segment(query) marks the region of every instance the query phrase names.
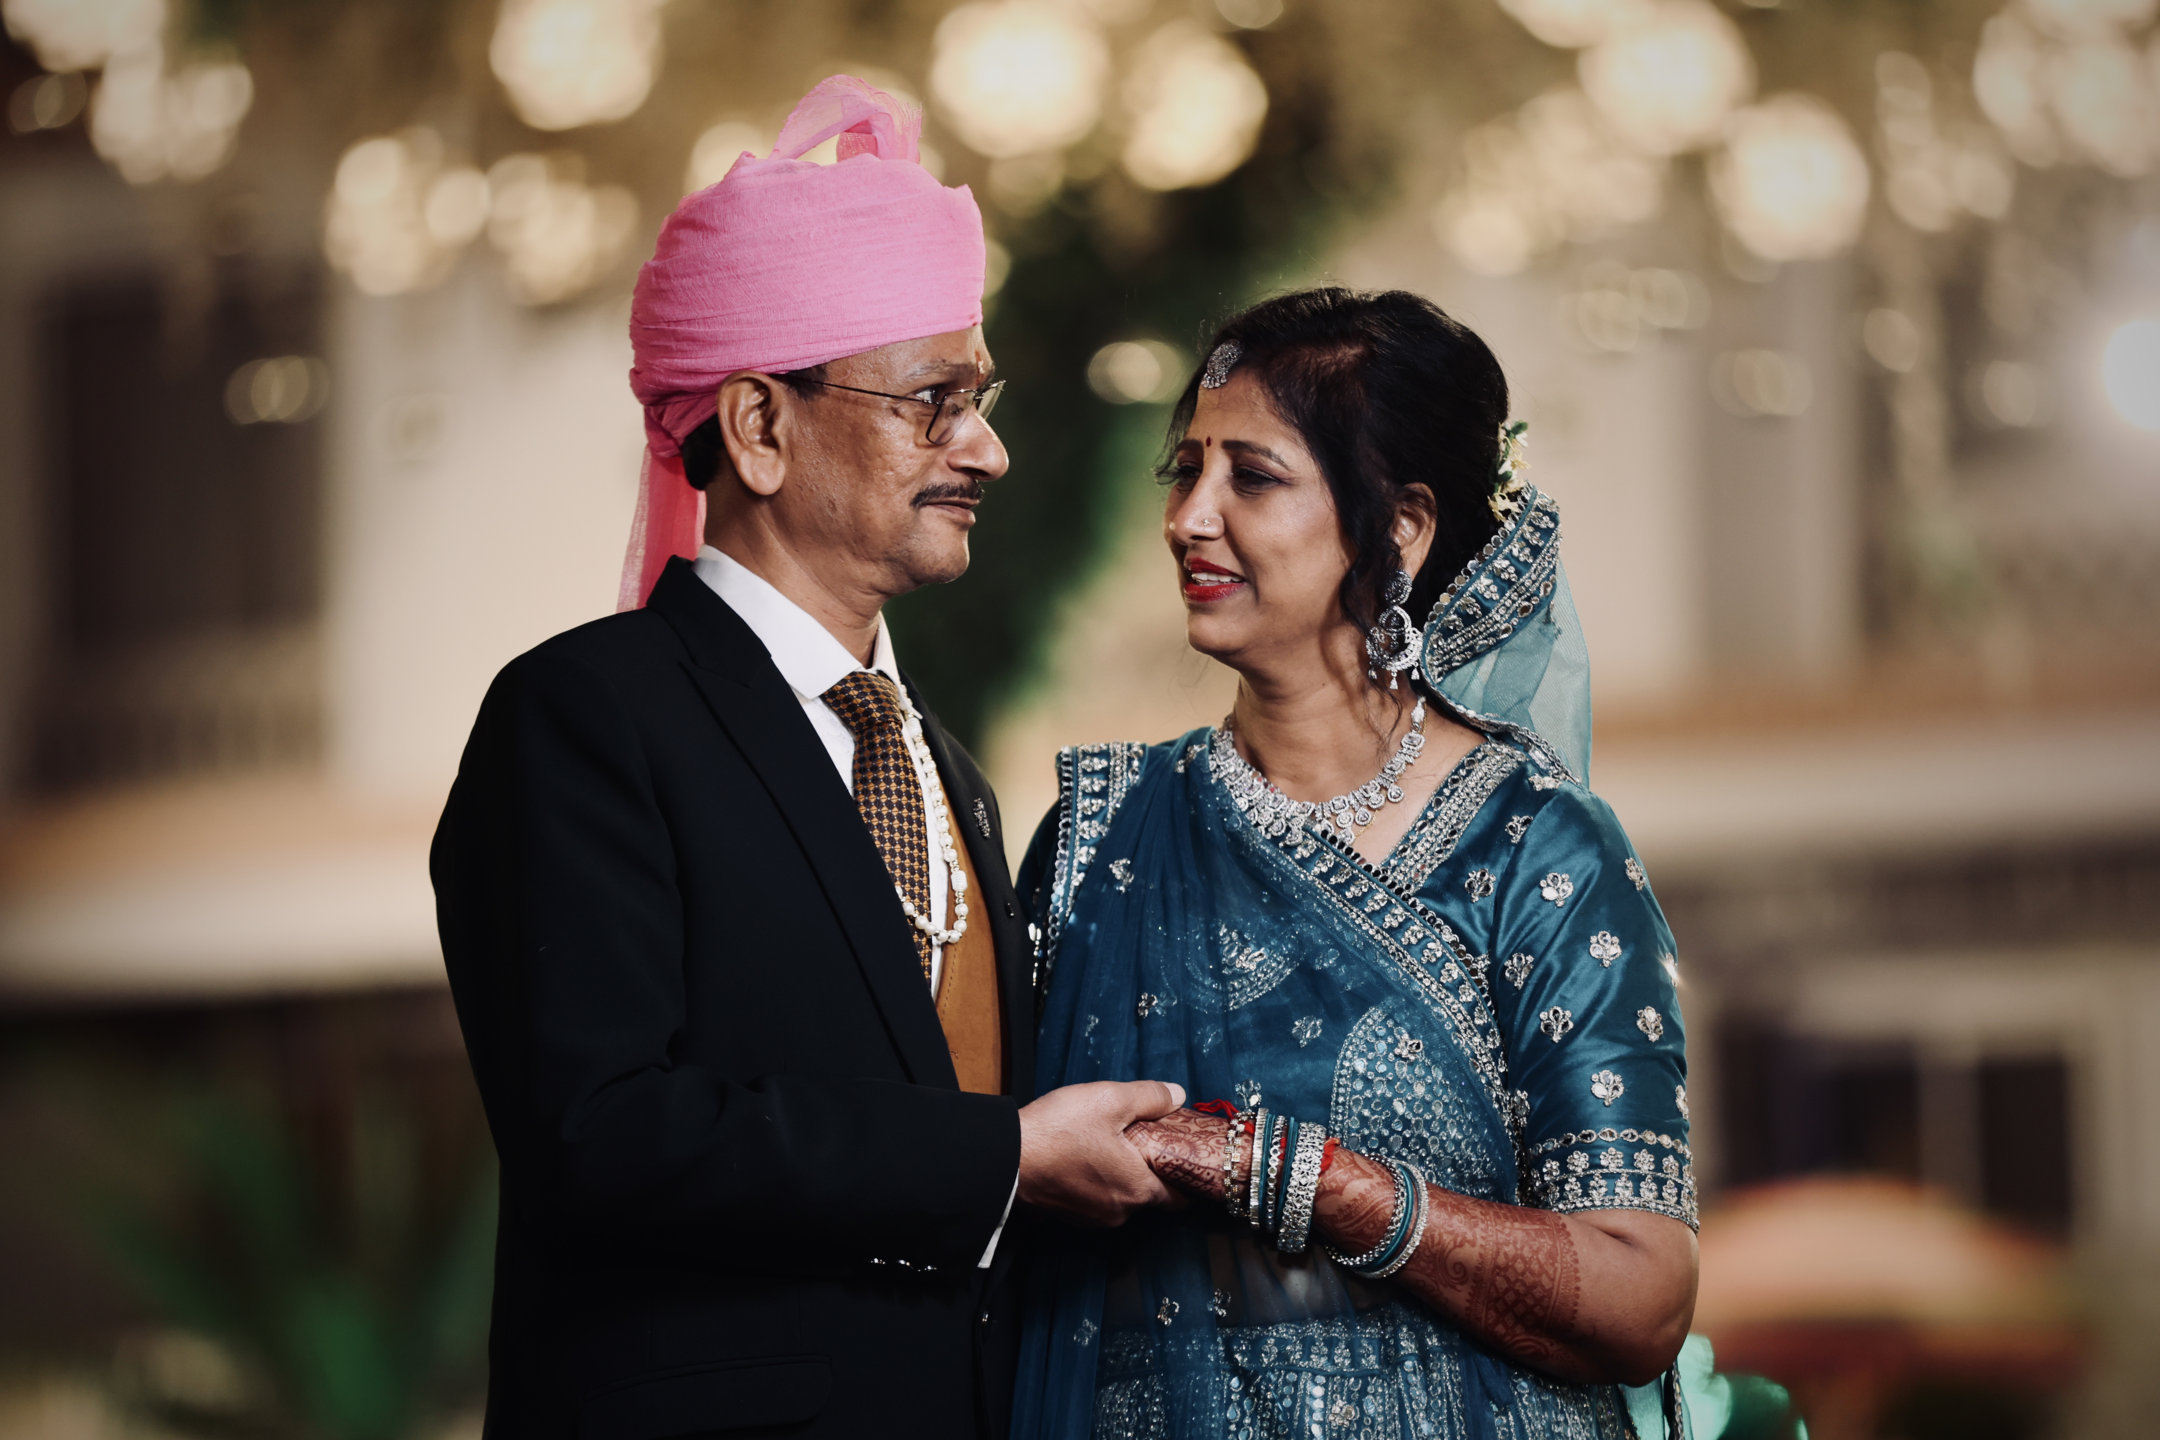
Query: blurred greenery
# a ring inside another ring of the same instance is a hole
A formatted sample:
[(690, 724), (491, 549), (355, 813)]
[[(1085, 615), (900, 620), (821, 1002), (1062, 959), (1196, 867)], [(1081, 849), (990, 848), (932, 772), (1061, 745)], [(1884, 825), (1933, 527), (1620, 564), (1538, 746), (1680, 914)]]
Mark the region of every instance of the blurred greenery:
[(438, 1198), (423, 1181), (420, 1127), (382, 1094), (360, 1097), (339, 1155), (327, 1166), (295, 1125), (223, 1094), (203, 1091), (171, 1103), (153, 1162), (176, 1182), (161, 1196), (108, 1185), (90, 1196), (81, 1215), (111, 1261), (167, 1326), (216, 1343), (237, 1368), (237, 1384), (175, 1382), (171, 1365), (137, 1365), (129, 1399), (168, 1426), (199, 1434), (319, 1437), (323, 1440), (394, 1440), (476, 1398), (484, 1381), (496, 1205), (493, 1158), (466, 1164), (463, 1181)]

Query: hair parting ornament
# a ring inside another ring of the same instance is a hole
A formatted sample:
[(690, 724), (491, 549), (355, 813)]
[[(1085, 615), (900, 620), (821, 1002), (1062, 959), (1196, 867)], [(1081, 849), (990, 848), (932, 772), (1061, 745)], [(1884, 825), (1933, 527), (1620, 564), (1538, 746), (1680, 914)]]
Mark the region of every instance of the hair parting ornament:
[(1243, 356), (1242, 346), (1236, 340), (1226, 340), (1215, 347), (1205, 363), (1200, 379), (1201, 388), (1210, 390), (1222, 388), (1227, 382), (1232, 372)]

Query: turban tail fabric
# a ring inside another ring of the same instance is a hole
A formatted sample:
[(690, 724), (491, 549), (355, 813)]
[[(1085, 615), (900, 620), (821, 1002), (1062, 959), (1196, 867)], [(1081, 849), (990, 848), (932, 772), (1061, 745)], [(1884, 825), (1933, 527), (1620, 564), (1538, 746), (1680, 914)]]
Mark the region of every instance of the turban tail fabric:
[[(946, 188), (919, 164), (920, 111), (853, 77), (836, 75), (820, 83), (794, 108), (767, 158), (743, 154), (719, 183), (686, 197), (661, 228), (654, 255), (641, 269), (631, 304), (632, 389), (643, 407), (647, 445), (639, 498), (621, 581), (618, 609), (641, 606), (671, 555), (694, 556), (703, 530), (704, 494), (686, 482), (680, 442), (715, 412), (718, 385), (737, 372), (786, 373), (907, 340), (968, 329), (981, 322), (986, 248), (980, 213), (967, 187)], [(838, 160), (825, 166), (799, 157), (837, 135)]]

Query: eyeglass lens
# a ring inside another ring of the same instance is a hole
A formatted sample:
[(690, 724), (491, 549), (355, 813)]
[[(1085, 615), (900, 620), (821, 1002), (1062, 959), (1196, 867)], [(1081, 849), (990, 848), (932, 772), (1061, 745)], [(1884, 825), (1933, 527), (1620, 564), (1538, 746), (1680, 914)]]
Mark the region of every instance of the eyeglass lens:
[(1001, 384), (978, 390), (962, 390), (953, 392), (944, 397), (933, 416), (927, 439), (930, 444), (943, 445), (952, 439), (965, 415), (971, 410), (987, 420), (1003, 390)]

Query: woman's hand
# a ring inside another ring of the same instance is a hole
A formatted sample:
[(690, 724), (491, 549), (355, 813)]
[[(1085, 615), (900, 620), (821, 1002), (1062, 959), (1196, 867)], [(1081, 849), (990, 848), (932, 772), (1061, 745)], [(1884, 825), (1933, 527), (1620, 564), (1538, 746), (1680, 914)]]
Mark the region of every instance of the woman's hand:
[[(1156, 1119), (1137, 1122), (1124, 1132), (1157, 1176), (1169, 1187), (1188, 1197), (1219, 1202), (1224, 1198), (1222, 1166), (1227, 1120), (1186, 1107)], [(1237, 1155), (1237, 1174), (1244, 1174), (1247, 1145), (1241, 1139)]]

